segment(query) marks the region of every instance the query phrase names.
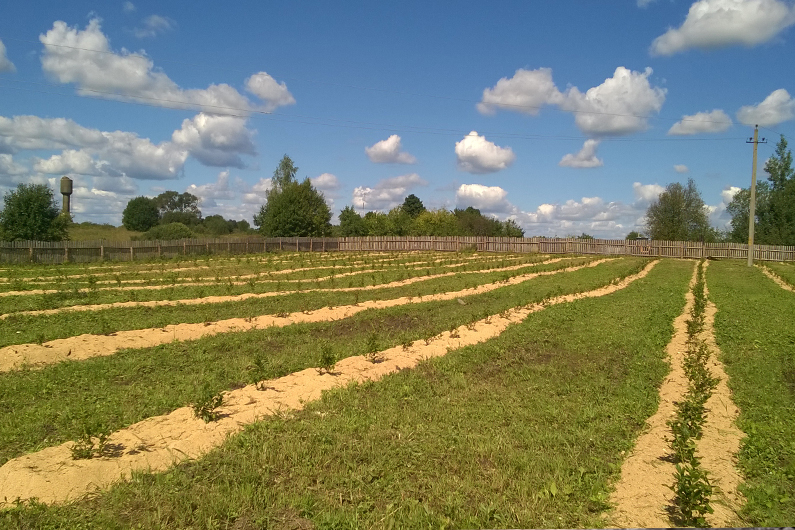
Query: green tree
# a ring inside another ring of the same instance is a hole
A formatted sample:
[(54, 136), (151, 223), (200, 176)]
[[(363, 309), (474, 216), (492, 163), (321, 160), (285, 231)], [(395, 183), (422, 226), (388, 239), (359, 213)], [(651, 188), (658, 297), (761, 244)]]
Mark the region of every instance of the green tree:
[(352, 206), (347, 206), (341, 210), (339, 217), (340, 224), (339, 227), (339, 235), (342, 237), (348, 237), (367, 236), (367, 227), (363, 219), (355, 210)]
[(68, 239), (68, 229), (71, 223), (71, 217), (67, 214), (61, 212), (53, 196), (52, 190), (46, 185), (20, 183), (15, 190), (8, 192), (4, 195), (4, 206), (0, 214), (0, 240), (12, 241), (21, 240), (59, 241)]
[(426, 211), (426, 209), (422, 202), (418, 197), (413, 194), (406, 197), (401, 207), (402, 211), (409, 215), (413, 219), (420, 215), (422, 212)]
[(194, 226), (200, 224), (202, 215), (199, 206), (200, 198), (187, 192), (181, 194), (174, 191), (166, 191), (157, 196), (154, 200), (159, 210), (161, 224), (167, 224), (177, 222), (190, 226)]
[(155, 200), (144, 196), (140, 196), (128, 201), (122, 215), (122, 224), (127, 230), (145, 232), (159, 223), (160, 219), (159, 209)]
[(237, 223), (235, 221), (230, 227), (230, 222), (226, 220), (220, 215), (212, 215), (203, 219), (202, 226), (209, 234), (216, 236), (226, 235), (232, 232)]
[(176, 221), (175, 223), (161, 224), (152, 228), (140, 236), (142, 240), (175, 240), (192, 238), (196, 236), (189, 227)]
[(658, 240), (681, 241), (715, 241), (717, 232), (710, 226), (706, 207), (692, 177), (684, 187), (681, 183), (670, 183), (659, 197), (651, 203), (646, 212), (646, 219), (647, 231), (651, 239)]
[(631, 231), (625, 238), (625, 240), (633, 240), (644, 239), (645, 237), (640, 233), (636, 231)]
[(427, 210), (419, 215), (414, 221), (411, 235), (446, 236), (452, 236), (461, 235), (458, 220), (454, 213), (445, 209), (439, 209), (437, 210)]
[(297, 168), (286, 154), (274, 173), (271, 189), (266, 193), (266, 201), (253, 220), (262, 235), (269, 237), (316, 237), (329, 235), (331, 230), (331, 212), (322, 194), (314, 188), (308, 178), (299, 184), (295, 179)]
[[(792, 166), (792, 153), (787, 148), (786, 139), (782, 136), (777, 144), (775, 152), (766, 162), (764, 170), (768, 175), (768, 180), (757, 182), (756, 197), (754, 239), (756, 243), (776, 245), (795, 245), (795, 170)], [(726, 210), (732, 215), (730, 237), (732, 241), (743, 243), (748, 241), (749, 214), (750, 208), (750, 188), (745, 188), (735, 194)]]

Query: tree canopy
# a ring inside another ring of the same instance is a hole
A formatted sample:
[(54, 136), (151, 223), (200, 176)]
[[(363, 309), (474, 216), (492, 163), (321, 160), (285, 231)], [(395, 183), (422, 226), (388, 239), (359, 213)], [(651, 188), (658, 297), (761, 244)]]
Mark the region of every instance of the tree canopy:
[(421, 200), (414, 194), (409, 194), (405, 199), (401, 207), (403, 211), (407, 214), (413, 219), (420, 215), (422, 212), (427, 211)]
[(157, 203), (153, 198), (142, 196), (129, 200), (122, 214), (122, 224), (127, 230), (145, 232), (149, 230), (160, 222), (160, 215)]
[(262, 235), (269, 237), (314, 237), (331, 235), (331, 212), (322, 194), (312, 186), (311, 181), (307, 178), (300, 184), (294, 179), (298, 169), (286, 154), (275, 171), (271, 182), (272, 186), (266, 194), (266, 201), (253, 220)]
[(15, 190), (8, 192), (4, 195), (4, 205), (0, 215), (0, 240), (12, 241), (19, 240), (59, 241), (68, 239), (68, 230), (72, 218), (66, 213), (62, 214), (53, 196), (52, 190), (46, 185), (20, 183)]
[(179, 222), (188, 226), (200, 224), (202, 215), (199, 206), (200, 198), (187, 192), (181, 193), (169, 190), (162, 193), (154, 198), (160, 214), (160, 223), (165, 224)]
[[(768, 175), (768, 180), (757, 182), (756, 197), (754, 239), (756, 243), (775, 245), (795, 245), (795, 170), (792, 165), (792, 154), (785, 139), (782, 135), (773, 156), (768, 159), (763, 169)], [(732, 216), (730, 234), (732, 241), (741, 243), (748, 242), (750, 206), (750, 188), (745, 188), (735, 194), (727, 209)]]
[(692, 177), (684, 187), (681, 183), (670, 183), (659, 197), (651, 203), (646, 212), (646, 226), (650, 238), (656, 240), (681, 241), (715, 241), (718, 233), (710, 226), (706, 207)]

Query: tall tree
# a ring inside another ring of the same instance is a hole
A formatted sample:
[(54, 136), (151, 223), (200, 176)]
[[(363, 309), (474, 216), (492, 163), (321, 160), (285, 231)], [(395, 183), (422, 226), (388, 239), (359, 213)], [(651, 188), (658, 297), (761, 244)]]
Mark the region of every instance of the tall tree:
[(53, 196), (52, 190), (47, 185), (28, 184), (20, 183), (15, 190), (8, 192), (4, 195), (4, 205), (0, 215), (0, 240), (12, 241), (22, 240), (59, 241), (68, 239), (68, 229), (71, 223), (71, 217), (67, 214), (61, 212)]
[(670, 183), (659, 197), (651, 203), (646, 212), (646, 221), (647, 231), (651, 239), (677, 241), (715, 241), (717, 232), (710, 226), (706, 207), (692, 177), (684, 187), (681, 183)]
[(316, 237), (329, 235), (331, 230), (331, 212), (322, 194), (313, 186), (308, 178), (299, 184), (295, 179), (297, 168), (286, 154), (274, 173), (271, 189), (266, 193), (266, 201), (253, 220), (262, 235), (269, 237)]
[(342, 209), (339, 215), (340, 227), (340, 235), (344, 237), (367, 236), (367, 228), (365, 222), (352, 206), (347, 206)]
[(401, 207), (403, 211), (407, 214), (413, 219), (420, 215), (422, 212), (427, 211), (421, 200), (414, 194), (410, 194), (410, 195), (406, 197)]

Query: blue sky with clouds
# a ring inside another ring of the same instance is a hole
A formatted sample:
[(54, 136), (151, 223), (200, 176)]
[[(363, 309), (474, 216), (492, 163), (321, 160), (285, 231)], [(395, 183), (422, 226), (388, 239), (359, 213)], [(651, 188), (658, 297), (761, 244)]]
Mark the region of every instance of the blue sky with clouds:
[(694, 178), (718, 228), (726, 225), (725, 207), (735, 190), (750, 184), (753, 124), (770, 143), (760, 146), (760, 169), (782, 132), (795, 144), (795, 75), (792, 71), (795, 10), (792, 0), (638, 0), (596, 2), (560, 0), (555, 2), (227, 2), (16, 2), (4, 4), (0, 18), (0, 193), (22, 182), (52, 183), (67, 174), (76, 182), (72, 201), (75, 220), (118, 223), (128, 199), (172, 189), (201, 196), (203, 214), (250, 220), (262, 203), (277, 161), (287, 153), (323, 193), (336, 212), (349, 203), (361, 211), (390, 209), (412, 192), (431, 208), (473, 206), (502, 219), (513, 218), (531, 235), (591, 234), (600, 237), (621, 237), (642, 226), (645, 209), (667, 183)]

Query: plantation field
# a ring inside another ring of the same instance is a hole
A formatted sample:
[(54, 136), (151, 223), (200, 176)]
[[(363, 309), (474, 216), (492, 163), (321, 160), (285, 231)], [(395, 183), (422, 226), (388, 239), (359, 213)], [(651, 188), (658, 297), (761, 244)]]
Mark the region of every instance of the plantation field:
[[(795, 519), (795, 448), (786, 433), (795, 432), (795, 339), (790, 323), (795, 307), (793, 264), (747, 268), (744, 262), (481, 253), (284, 253), (235, 257), (51, 266), (4, 266), (0, 272), (0, 528), (405, 528), (670, 526), (704, 523), (716, 526), (780, 526)], [(725, 433), (739, 426), (734, 447)]]

